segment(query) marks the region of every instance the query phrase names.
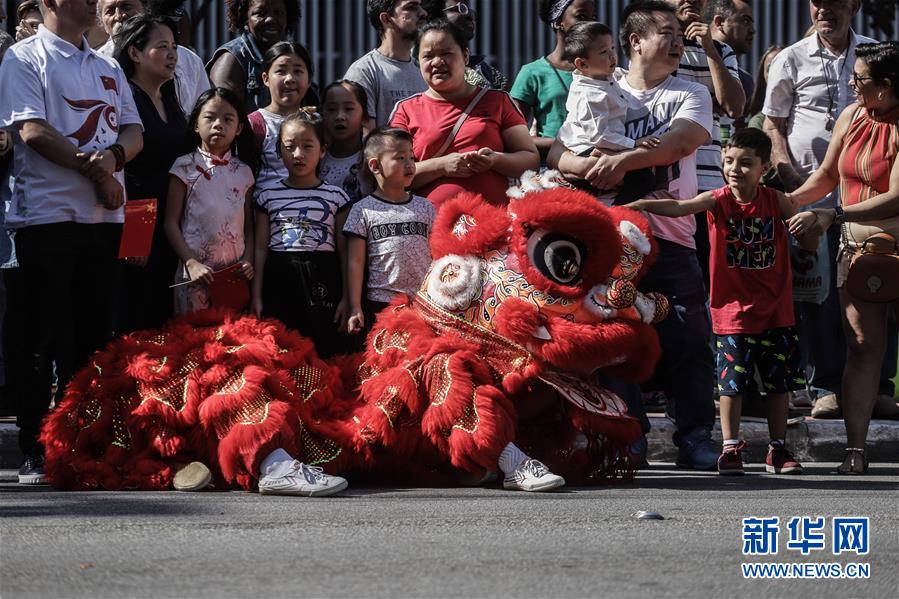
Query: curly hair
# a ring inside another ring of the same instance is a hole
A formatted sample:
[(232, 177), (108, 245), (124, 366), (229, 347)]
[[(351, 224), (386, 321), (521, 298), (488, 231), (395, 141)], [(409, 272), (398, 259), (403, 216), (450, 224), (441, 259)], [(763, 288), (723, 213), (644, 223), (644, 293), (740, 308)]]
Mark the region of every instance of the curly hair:
[[(235, 32), (241, 31), (246, 25), (248, 21), (248, 9), (253, 0), (225, 0), (227, 7), (227, 16), (230, 29)], [(293, 33), (301, 15), (300, 11), (299, 0), (283, 0), (285, 6), (287, 19), (287, 33)]]

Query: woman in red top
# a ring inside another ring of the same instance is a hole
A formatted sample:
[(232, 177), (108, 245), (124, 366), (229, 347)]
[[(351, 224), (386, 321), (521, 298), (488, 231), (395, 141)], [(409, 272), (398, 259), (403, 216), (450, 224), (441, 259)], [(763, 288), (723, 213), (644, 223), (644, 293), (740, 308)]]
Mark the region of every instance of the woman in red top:
[(418, 194), (426, 196), (438, 207), (444, 201), (463, 191), (481, 193), (490, 203), (505, 204), (509, 178), (518, 178), (528, 169), (538, 169), (539, 156), (524, 119), (506, 92), (489, 90), (481, 97), (444, 151), (440, 152), (462, 114), (482, 89), (465, 81), (465, 69), (469, 56), (466, 37), (458, 28), (442, 19), (428, 24), (421, 31), (418, 44), (418, 56), (422, 75), (428, 85), (428, 90), (398, 103), (391, 118), (391, 126), (408, 130), (413, 136), (413, 152), (418, 163), (412, 187)]
[(790, 232), (799, 233), (815, 228), (826, 229), (835, 221), (844, 221), (844, 243), (838, 258), (837, 275), (847, 346), (847, 358), (843, 378), (841, 399), (847, 431), (848, 444), (845, 459), (837, 471), (844, 474), (858, 474), (867, 471), (867, 461), (864, 450), (868, 428), (875, 404), (881, 409), (877, 396), (879, 375), (887, 342), (889, 303), (872, 303), (858, 300), (849, 294), (844, 286), (850, 258), (868, 237), (883, 232), (899, 238), (899, 120), (899, 41), (857, 46), (852, 86), (859, 100), (840, 115), (825, 159), (820, 168), (789, 197), (798, 205), (808, 205), (820, 199), (840, 183), (842, 208), (799, 213), (790, 222)]

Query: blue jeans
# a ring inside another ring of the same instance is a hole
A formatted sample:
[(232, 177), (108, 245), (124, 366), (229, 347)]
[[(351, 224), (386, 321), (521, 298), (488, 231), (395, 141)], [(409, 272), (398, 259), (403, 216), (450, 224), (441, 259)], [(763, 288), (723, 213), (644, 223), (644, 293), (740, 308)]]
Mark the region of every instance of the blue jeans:
[(698, 428), (712, 429), (715, 421), (713, 388), (715, 380), (713, 355), (710, 344), (711, 336), (711, 325), (707, 304), (708, 298), (695, 250), (669, 241), (657, 239), (660, 251), (657, 260), (638, 287), (644, 292), (655, 291), (667, 296), (671, 307), (669, 316), (656, 326), (662, 349), (662, 356), (654, 375), (670, 399), (674, 401), (676, 431), (674, 440), (677, 445), (680, 438)]

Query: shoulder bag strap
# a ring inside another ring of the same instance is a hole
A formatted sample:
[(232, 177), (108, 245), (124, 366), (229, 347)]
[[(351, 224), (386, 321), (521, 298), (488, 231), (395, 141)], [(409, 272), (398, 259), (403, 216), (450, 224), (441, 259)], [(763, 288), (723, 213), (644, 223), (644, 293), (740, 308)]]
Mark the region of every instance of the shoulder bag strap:
[(439, 150), (430, 158), (441, 157), (447, 150), (455, 138), (464, 123), (470, 114), (479, 102), (490, 89), (484, 86), (475, 96), (457, 120), (453, 128)]

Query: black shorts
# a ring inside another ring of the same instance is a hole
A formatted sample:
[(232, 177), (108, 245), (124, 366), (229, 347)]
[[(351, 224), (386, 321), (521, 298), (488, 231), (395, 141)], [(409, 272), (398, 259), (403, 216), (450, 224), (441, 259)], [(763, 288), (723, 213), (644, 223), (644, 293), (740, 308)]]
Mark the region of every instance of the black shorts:
[(716, 336), (716, 361), (718, 394), (726, 396), (742, 394), (748, 390), (754, 371), (758, 369), (765, 393), (784, 393), (804, 388), (806, 383), (800, 365), (800, 355), (798, 337), (794, 327), (784, 327), (769, 330), (759, 334), (733, 334)]

